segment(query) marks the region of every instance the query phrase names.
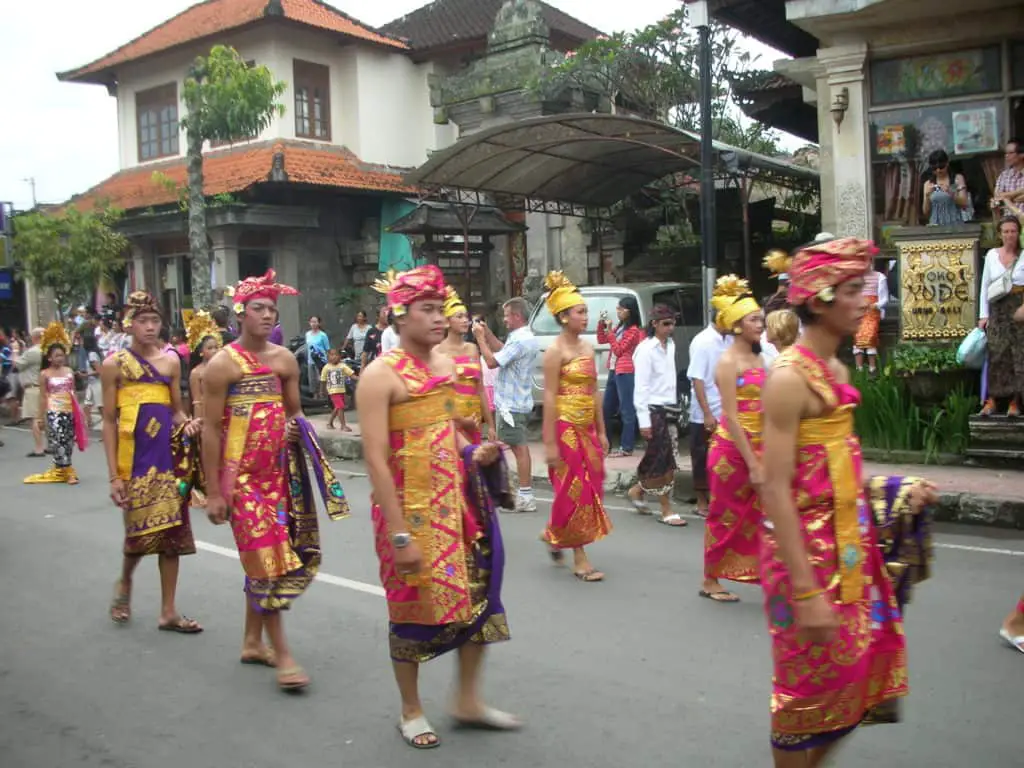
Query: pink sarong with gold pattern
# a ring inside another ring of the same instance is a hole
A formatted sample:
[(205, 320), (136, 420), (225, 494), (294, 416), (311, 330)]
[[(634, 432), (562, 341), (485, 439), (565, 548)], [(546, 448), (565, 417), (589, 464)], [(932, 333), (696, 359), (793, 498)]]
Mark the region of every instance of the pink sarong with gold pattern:
[(594, 357), (576, 357), (561, 366), (556, 404), (557, 412), (556, 437), (561, 465), (548, 468), (554, 494), (549, 522), (542, 539), (551, 546), (560, 549), (579, 548), (593, 543), (607, 536), (613, 528), (603, 505), (604, 459), (596, 428), (596, 410), (597, 375)]
[[(705, 577), (711, 579), (723, 578), (739, 582), (754, 583), (759, 582), (759, 544), (762, 516), (758, 495), (750, 483), (750, 471), (727, 428), (720, 424), (712, 438), (708, 456), (709, 504), (705, 525), (704, 546)], [(766, 377), (764, 368), (745, 370), (736, 380), (738, 420), (756, 454), (760, 453), (762, 421), (761, 393)]]
[(800, 638), (794, 619), (791, 583), (769, 526), (761, 534), (761, 577), (772, 644), (774, 668), (771, 708), (773, 745), (778, 749), (805, 750), (840, 737), (870, 717), (873, 709), (908, 693), (905, 641), (901, 615), (876, 538), (875, 529), (863, 479), (860, 443), (853, 430), (853, 410), (859, 402), (859, 392), (852, 386), (838, 384), (825, 362), (803, 347), (793, 346), (778, 357), (774, 367), (790, 367), (799, 373), (826, 407), (824, 415), (800, 422), (797, 469), (793, 491), (803, 530), (805, 546), (818, 581), (839, 617), (840, 627), (835, 639), (827, 645), (808, 644)]

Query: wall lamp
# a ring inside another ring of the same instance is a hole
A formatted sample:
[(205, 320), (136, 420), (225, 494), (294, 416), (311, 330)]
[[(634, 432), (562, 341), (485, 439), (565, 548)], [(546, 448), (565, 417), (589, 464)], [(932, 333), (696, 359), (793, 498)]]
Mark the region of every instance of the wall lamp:
[(831, 105), (830, 111), (838, 133), (847, 111), (849, 107), (849, 91), (848, 87), (844, 87), (837, 92)]

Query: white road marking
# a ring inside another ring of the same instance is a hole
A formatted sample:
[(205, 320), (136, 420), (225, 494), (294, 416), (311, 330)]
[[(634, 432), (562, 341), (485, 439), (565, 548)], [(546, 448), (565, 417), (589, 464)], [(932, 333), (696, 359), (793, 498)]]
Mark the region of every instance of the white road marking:
[[(316, 577), (317, 581), (379, 597), (385, 597), (385, 591), (380, 585), (372, 584), (320, 572)], [(196, 542), (197, 549), (237, 560), (238, 556), (237, 550), (198, 540)]]

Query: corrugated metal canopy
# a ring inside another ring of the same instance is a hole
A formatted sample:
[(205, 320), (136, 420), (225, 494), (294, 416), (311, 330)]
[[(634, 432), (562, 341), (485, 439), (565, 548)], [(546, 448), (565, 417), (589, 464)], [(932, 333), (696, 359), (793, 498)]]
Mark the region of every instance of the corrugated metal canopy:
[(434, 153), (427, 162), (405, 177), (414, 186), (462, 188), (537, 200), (567, 202), (600, 208), (611, 205), (670, 173), (692, 170), (698, 167), (699, 142), (689, 135), (664, 124), (628, 116), (585, 113), (532, 118), (500, 125), (471, 134), (445, 149)]
[[(405, 177), (412, 186), (469, 190), (520, 199), (574, 204), (583, 207), (607, 208), (671, 173), (699, 171), (699, 135), (660, 123), (630, 116), (586, 113), (532, 118), (504, 124), (474, 133), (433, 154), (428, 161)], [(716, 157), (716, 176), (727, 178), (739, 173), (753, 173), (784, 186), (802, 186), (818, 184), (817, 171), (713, 141)]]

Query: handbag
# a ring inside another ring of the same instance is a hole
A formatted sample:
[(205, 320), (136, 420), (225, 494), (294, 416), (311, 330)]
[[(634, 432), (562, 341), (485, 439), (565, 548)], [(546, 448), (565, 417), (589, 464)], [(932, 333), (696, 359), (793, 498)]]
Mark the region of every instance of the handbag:
[(956, 355), (957, 362), (963, 367), (980, 371), (984, 364), (987, 351), (987, 334), (979, 328), (975, 328), (966, 336), (959, 346)]
[(991, 303), (999, 300), (1010, 294), (1013, 289), (1012, 275), (1017, 266), (1020, 257), (1018, 256), (1013, 265), (998, 277), (989, 283), (986, 290), (986, 294), (987, 300)]

